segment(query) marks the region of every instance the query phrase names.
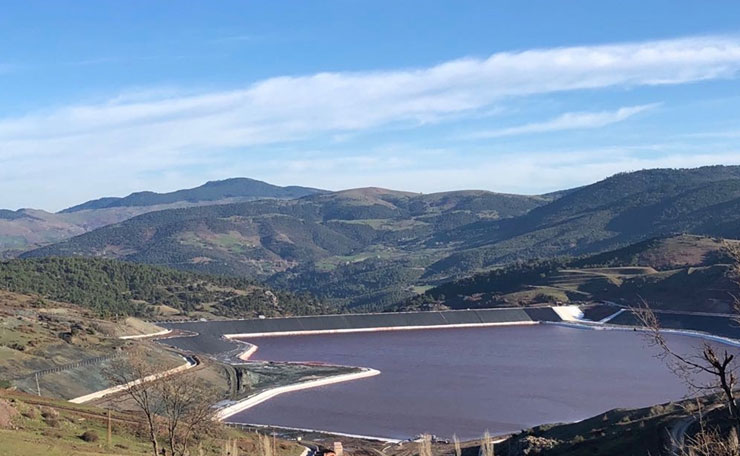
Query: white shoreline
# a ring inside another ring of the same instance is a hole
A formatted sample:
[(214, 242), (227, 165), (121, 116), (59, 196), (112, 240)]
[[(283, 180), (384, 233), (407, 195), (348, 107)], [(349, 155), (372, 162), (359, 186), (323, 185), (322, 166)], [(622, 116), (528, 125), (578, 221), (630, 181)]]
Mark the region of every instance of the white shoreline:
[(380, 374), (381, 372), (375, 369), (367, 368), (361, 368), (362, 371), (331, 376), (319, 379), (296, 383), (273, 388), (264, 391), (236, 402), (219, 410), (214, 417), (217, 421), (222, 421), (233, 415), (253, 407), (272, 398), (281, 394), (333, 384), (375, 376)]
[[(375, 376), (381, 374), (379, 370), (368, 368), (361, 368), (360, 372), (336, 375), (314, 380), (286, 385), (269, 389), (255, 395), (238, 401), (221, 409), (216, 413), (214, 418), (219, 421), (223, 421), (229, 417), (260, 404), (272, 398), (284, 393), (303, 390)], [(439, 325), (358, 328), (327, 330), (286, 331), (282, 332), (224, 334), (223, 337), (229, 340), (253, 337), (267, 337), (330, 334), (371, 332), (422, 329), (467, 328), (476, 327), (538, 325), (539, 321), (524, 321)], [(239, 360), (248, 361), (258, 349), (257, 345), (249, 342), (237, 340), (235, 341), (249, 345), (248, 349), (236, 356)], [(396, 440), (377, 437), (344, 434), (335, 432), (295, 428), (295, 430), (318, 432), (360, 438), (367, 438), (391, 442)], [(281, 426), (264, 426), (278, 428)]]
[[(544, 322), (543, 320), (542, 324), (567, 327), (579, 329), (615, 331), (644, 332), (648, 332), (651, 330), (645, 327), (635, 326), (610, 325), (608, 326), (602, 325), (598, 322), (577, 322), (573, 321), (565, 322)], [(740, 341), (735, 339), (711, 334), (694, 330), (661, 328), (659, 332), (663, 333), (674, 334), (697, 338), (721, 343), (729, 346), (740, 347)]]
[(270, 337), (289, 336), (308, 335), (354, 333), (390, 331), (401, 330), (432, 329), (463, 328), (509, 326), (536, 325), (540, 323), (539, 321), (530, 320), (526, 321), (518, 321), (454, 324), (436, 325), (404, 326), (384, 327), (350, 328), (337, 329), (315, 330), (282, 331), (278, 332), (263, 332), (224, 334), (223, 337), (227, 339), (245, 338), (252, 337)]
[(403, 442), (408, 441), (408, 439), (396, 439), (384, 437), (372, 436), (339, 432), (305, 428), (290, 427), (288, 426), (272, 425), (256, 424), (236, 422), (225, 422), (224, 424), (230, 425), (252, 427), (270, 429), (279, 429), (293, 431), (308, 432), (324, 434), (336, 436), (354, 438), (384, 442), (397, 444)]
[(135, 339), (139, 339), (153, 337), (160, 336), (168, 334), (172, 332), (172, 329), (163, 329), (163, 330), (153, 333), (133, 335), (121, 336), (119, 336), (119, 339), (128, 340)]
[[(548, 321), (531, 321), (484, 323), (444, 325), (388, 327), (368, 328), (351, 328), (335, 330), (315, 330), (260, 333), (226, 334), (222, 336), (228, 340), (240, 338), (255, 337), (267, 337), (368, 332), (421, 329), (468, 328), (472, 327), (529, 325), (544, 324), (567, 327), (577, 329), (595, 330), (634, 331), (647, 332), (648, 328), (633, 326), (610, 325), (606, 323), (628, 309), (622, 309), (599, 321), (582, 320), (582, 313), (577, 306), (558, 306), (562, 311), (555, 311), (562, 320), (558, 322)], [(368, 368), (366, 372), (339, 375), (317, 380), (274, 388), (242, 400), (217, 412), (217, 420), (222, 421), (235, 414), (253, 407), (283, 393), (379, 375), (380, 371)], [(310, 432), (314, 432), (347, 437), (398, 443), (405, 441), (382, 437), (355, 435), (333, 431), (281, 426), (230, 422), (229, 424)], [(682, 335), (717, 342), (740, 348), (740, 341), (694, 330), (661, 329), (661, 332)], [(237, 341), (249, 344), (250, 348), (237, 357), (246, 361), (259, 349), (257, 345), (243, 341)], [(571, 423), (576, 423), (583, 420), (576, 420)], [(507, 438), (497, 440), (497, 443)]]
[(185, 358), (186, 363), (182, 365), (157, 374), (153, 374), (143, 378), (138, 379), (122, 385), (118, 385), (71, 399), (68, 402), (80, 404), (104, 397), (116, 393), (123, 391), (128, 387), (166, 377), (190, 369), (198, 363), (192, 362)]

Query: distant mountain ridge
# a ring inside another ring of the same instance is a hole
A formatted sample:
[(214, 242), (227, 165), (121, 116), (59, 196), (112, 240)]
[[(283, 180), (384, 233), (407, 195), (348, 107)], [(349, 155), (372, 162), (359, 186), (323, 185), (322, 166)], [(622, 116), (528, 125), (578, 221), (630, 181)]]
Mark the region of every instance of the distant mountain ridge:
[(323, 193), (325, 190), (294, 186), (282, 187), (247, 178), (233, 178), (220, 181), (212, 181), (196, 188), (180, 190), (168, 193), (138, 192), (122, 198), (108, 197), (86, 202), (55, 213), (34, 209), (22, 209), (15, 211), (0, 209), (0, 258), (17, 256), (21, 252), (64, 240), (107, 225), (114, 224), (144, 213), (168, 209), (218, 204), (224, 204), (264, 199), (288, 199)]
[(92, 209), (100, 209), (118, 207), (131, 207), (173, 204), (179, 202), (197, 203), (239, 198), (259, 199), (263, 198), (292, 199), (319, 193), (325, 193), (325, 190), (296, 186), (281, 187), (256, 180), (247, 178), (232, 178), (218, 181), (210, 181), (201, 186), (189, 189), (184, 189), (167, 193), (158, 193), (147, 191), (133, 193), (125, 197), (106, 197), (86, 202), (60, 211), (60, 213), (69, 213)]

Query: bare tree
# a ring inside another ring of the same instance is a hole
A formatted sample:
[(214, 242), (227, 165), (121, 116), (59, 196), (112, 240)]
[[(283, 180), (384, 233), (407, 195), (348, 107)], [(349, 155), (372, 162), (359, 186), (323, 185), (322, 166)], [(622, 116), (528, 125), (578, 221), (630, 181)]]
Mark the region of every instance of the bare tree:
[[(684, 454), (693, 456), (716, 455), (727, 455), (740, 456), (737, 434), (740, 429), (740, 407), (738, 407), (735, 391), (738, 382), (736, 356), (725, 349), (720, 349), (705, 341), (699, 353), (689, 354), (677, 353), (667, 342), (661, 329), (660, 322), (654, 311), (643, 300), (641, 306), (630, 309), (647, 331), (647, 338), (651, 345), (657, 346), (660, 350), (659, 357), (663, 359), (672, 371), (697, 392), (719, 392), (723, 397), (733, 423), (733, 428), (729, 436), (724, 439), (716, 429), (711, 430), (704, 428), (703, 418), (701, 421), (702, 429), (687, 443)], [(728, 279), (736, 284), (740, 284), (740, 243), (724, 241), (723, 250), (731, 261), (731, 266), (728, 272)], [(740, 299), (734, 292), (729, 292), (736, 314), (740, 315)], [(740, 324), (740, 318), (735, 316), (734, 321)]]
[(172, 456), (184, 456), (196, 437), (209, 433), (214, 425), (213, 419), (215, 411), (213, 405), (219, 397), (206, 384), (193, 375), (182, 374), (167, 378), (167, 381), (157, 382), (155, 386), (161, 403), (161, 414), (165, 422), (167, 442)]
[(143, 412), (154, 456), (160, 456), (161, 452), (159, 440), (160, 429), (164, 430), (164, 436), (170, 456), (182, 456), (188, 453), (188, 449), (198, 436), (208, 434), (215, 425), (213, 418), (215, 411), (213, 405), (219, 398), (205, 383), (189, 372), (167, 375), (163, 375), (160, 367), (153, 364), (147, 357), (145, 352), (135, 348), (125, 357), (115, 363), (108, 371), (108, 376), (111, 381), (122, 386), (125, 397), (130, 398), (139, 410)]
[[(737, 383), (735, 355), (724, 349), (718, 349), (706, 342), (703, 343), (702, 348), (699, 354), (681, 354), (672, 349), (666, 340), (657, 316), (644, 301), (643, 305), (632, 309), (634, 314), (647, 331), (647, 338), (650, 344), (660, 349), (659, 357), (664, 360), (670, 369), (695, 391), (706, 393), (719, 391), (723, 394), (731, 417), (735, 422), (736, 427), (740, 427), (740, 410), (737, 404), (735, 394), (735, 387)], [(701, 380), (702, 373), (709, 380)]]
[[(116, 361), (106, 373), (109, 379), (115, 384), (125, 386), (123, 390), (126, 396), (132, 400), (145, 417), (148, 432), (154, 456), (161, 456), (157, 436), (157, 415), (161, 410), (162, 403), (158, 394), (157, 385), (161, 380), (155, 367), (147, 361), (145, 353), (139, 350), (132, 350), (126, 357)], [(149, 379), (149, 381), (142, 380)]]

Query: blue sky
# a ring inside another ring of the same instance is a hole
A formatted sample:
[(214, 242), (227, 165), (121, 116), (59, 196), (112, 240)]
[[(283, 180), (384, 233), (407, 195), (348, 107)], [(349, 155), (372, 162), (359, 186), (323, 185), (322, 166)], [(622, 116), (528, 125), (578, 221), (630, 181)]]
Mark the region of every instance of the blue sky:
[(539, 193), (590, 183), (617, 172), (656, 167), (689, 167), (715, 163), (740, 164), (740, 6), (737, 1), (464, 1), (270, 1), (168, 2), (99, 0), (66, 2), (24, 0), (3, 2), (0, 29), (0, 207), (56, 210), (92, 198), (144, 190), (167, 191), (234, 176), (246, 176), (284, 185), (306, 185), (332, 189), (373, 186), (428, 192), (469, 188), (518, 193)]

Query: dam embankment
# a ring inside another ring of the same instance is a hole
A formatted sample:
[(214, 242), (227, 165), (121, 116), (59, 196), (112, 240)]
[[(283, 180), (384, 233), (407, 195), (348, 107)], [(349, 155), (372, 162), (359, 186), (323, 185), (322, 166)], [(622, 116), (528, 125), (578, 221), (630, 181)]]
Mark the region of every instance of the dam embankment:
[(189, 332), (194, 336), (174, 337), (164, 339), (160, 342), (188, 351), (214, 355), (236, 352), (243, 349), (243, 345), (229, 339), (233, 337), (241, 338), (309, 334), (320, 334), (442, 328), (456, 328), (537, 324), (544, 321), (555, 322), (563, 320), (551, 307), (488, 309), (362, 314), (349, 314), (239, 320), (157, 323), (162, 327)]
[[(233, 359), (245, 350), (243, 343), (229, 339), (235, 337), (243, 338), (273, 336), (366, 332), (417, 329), (456, 328), (517, 325), (526, 325), (542, 323), (556, 323), (570, 320), (567, 315), (576, 307), (572, 306), (542, 307), (460, 310), (363, 314), (351, 314), (274, 318), (214, 321), (168, 322), (158, 324), (166, 328), (191, 333), (192, 336), (169, 337), (159, 341), (185, 351)], [(661, 326), (667, 329), (692, 331), (740, 340), (740, 326), (732, 315), (661, 311), (655, 311)], [(631, 311), (609, 305), (616, 315), (606, 323), (591, 322), (604, 328), (615, 327), (635, 327), (640, 324)]]

